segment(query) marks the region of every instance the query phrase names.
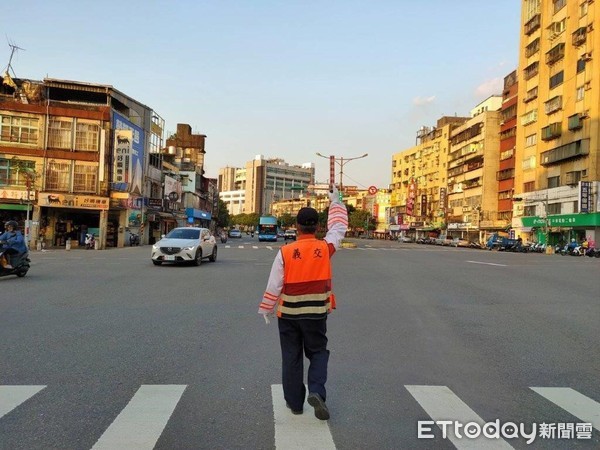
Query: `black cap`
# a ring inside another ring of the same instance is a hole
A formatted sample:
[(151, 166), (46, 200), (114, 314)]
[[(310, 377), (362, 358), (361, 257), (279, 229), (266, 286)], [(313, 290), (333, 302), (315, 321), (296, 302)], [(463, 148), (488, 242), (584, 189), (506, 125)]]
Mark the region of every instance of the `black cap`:
[(309, 226), (318, 224), (318, 212), (313, 208), (308, 207), (304, 207), (299, 210), (297, 217), (297, 223), (301, 225)]

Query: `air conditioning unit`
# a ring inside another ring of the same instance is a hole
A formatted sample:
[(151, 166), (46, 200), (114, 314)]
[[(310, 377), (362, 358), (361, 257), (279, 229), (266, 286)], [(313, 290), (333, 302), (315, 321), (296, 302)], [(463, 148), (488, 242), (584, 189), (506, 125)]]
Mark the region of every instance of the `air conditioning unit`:
[(579, 119), (585, 119), (589, 117), (589, 110), (582, 111), (584, 112), (579, 113)]
[(469, 212), (471, 211), (471, 207), (469, 206), (463, 206), (462, 209), (463, 213)]
[(582, 54), (581, 59), (585, 61), (590, 61), (592, 58), (592, 54), (591, 52), (587, 52)]

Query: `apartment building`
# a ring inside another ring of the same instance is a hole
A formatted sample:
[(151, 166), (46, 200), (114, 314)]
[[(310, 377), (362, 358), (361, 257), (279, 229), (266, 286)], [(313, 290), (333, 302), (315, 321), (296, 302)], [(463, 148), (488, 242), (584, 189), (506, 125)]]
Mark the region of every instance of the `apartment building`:
[(513, 227), (525, 239), (552, 243), (573, 238), (580, 240), (585, 236), (596, 241), (600, 240), (600, 205), (598, 199), (598, 186), (600, 178), (600, 71), (600, 11), (594, 0), (524, 0), (522, 4), (520, 33), (519, 76), (518, 94), (520, 110), (516, 141), (515, 201)]
[(446, 227), (445, 217), (447, 202), (447, 161), (450, 145), (451, 133), (458, 127), (465, 123), (470, 118), (445, 116), (439, 119), (435, 127), (422, 127), (417, 134), (417, 142), (414, 147), (392, 155), (392, 178), (390, 204), (387, 216), (390, 226), (390, 231), (402, 233), (414, 237), (418, 237), (433, 231), (439, 232)]
[(491, 96), (471, 111), (472, 118), (451, 132), (447, 171), (448, 199), (447, 228), (449, 236), (478, 241), (484, 240), (485, 234), (500, 230), (506, 226), (506, 222), (498, 219), (497, 215), (498, 201), (498, 189), (497, 176), (499, 169), (500, 131), (502, 98), (498, 96)]

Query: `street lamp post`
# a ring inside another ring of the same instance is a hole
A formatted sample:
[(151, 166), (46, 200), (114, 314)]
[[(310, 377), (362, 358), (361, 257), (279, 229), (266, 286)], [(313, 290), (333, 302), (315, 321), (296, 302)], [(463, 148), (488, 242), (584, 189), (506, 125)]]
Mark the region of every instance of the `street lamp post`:
[[(349, 158), (340, 157), (340, 158), (333, 157), (334, 161), (339, 164), (340, 168), (340, 190), (339, 188), (340, 193), (343, 192), (343, 173), (344, 165), (353, 160), (360, 159), (368, 156), (368, 152), (360, 156)], [(328, 159), (332, 158), (327, 156), (320, 154), (322, 153), (317, 152), (316, 155)], [(335, 180), (330, 180), (331, 185), (335, 184)]]

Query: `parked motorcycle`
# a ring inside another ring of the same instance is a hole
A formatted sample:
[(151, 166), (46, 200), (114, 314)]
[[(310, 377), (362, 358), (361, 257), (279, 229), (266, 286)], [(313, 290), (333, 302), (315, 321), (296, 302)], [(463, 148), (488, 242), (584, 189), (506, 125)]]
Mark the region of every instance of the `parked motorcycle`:
[(223, 244), (227, 242), (227, 234), (223, 233), (221, 233), (220, 238), (222, 244), (223, 242)]
[[(30, 267), (29, 251), (21, 254), (10, 254), (10, 263), (13, 268), (11, 269), (6, 269), (0, 266), (0, 277), (11, 275), (15, 275), (19, 277), (24, 277), (27, 273)], [(2, 247), (0, 247), (0, 251), (3, 251)]]
[(130, 242), (130, 246), (139, 246), (140, 244), (140, 238), (138, 234), (134, 233), (130, 233), (129, 240)]
[(91, 234), (87, 233), (85, 239), (85, 243), (86, 249), (95, 249), (95, 238), (93, 234)]
[(585, 251), (585, 255), (589, 257), (593, 257), (600, 258), (600, 248), (588, 248), (586, 252)]

